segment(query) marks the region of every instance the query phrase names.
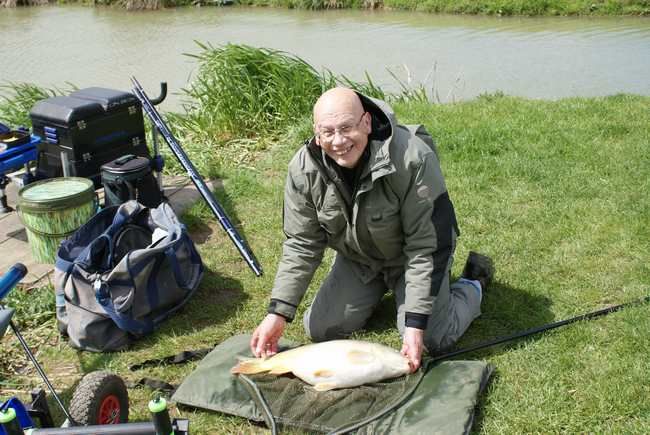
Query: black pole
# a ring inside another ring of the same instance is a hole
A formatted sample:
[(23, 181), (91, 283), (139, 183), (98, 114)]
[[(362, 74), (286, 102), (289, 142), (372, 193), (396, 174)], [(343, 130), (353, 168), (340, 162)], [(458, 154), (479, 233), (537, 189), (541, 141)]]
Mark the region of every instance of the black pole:
[(143, 109), (169, 145), (175, 156), (186, 171), (227, 234), (256, 276), (261, 276), (263, 273), (262, 269), (254, 255), (247, 245), (245, 241), (234, 227), (223, 209), (217, 201), (180, 145), (169, 129), (160, 115), (154, 107), (136, 78), (132, 77), (131, 79), (134, 85), (134, 94), (141, 101)]
[(168, 87), (166, 82), (161, 82), (160, 85), (160, 93), (157, 98), (151, 99), (150, 100), (151, 104), (155, 106), (160, 104), (165, 99), (167, 95), (167, 91)]
[[(158, 142), (158, 132), (157, 128), (152, 128), (152, 137), (154, 156), (153, 158), (155, 163), (153, 163), (154, 169), (156, 173), (156, 178), (158, 189), (162, 198), (164, 198), (164, 191), (162, 179), (162, 171), (164, 164), (162, 157), (160, 154)], [(153, 106), (159, 105), (166, 98), (167, 92), (167, 82), (160, 82), (160, 92), (159, 96), (151, 100), (150, 101)]]
[(500, 344), (518, 339), (533, 335), (583, 320), (588, 320), (615, 312), (627, 307), (644, 304), (650, 301), (650, 295), (637, 300), (613, 306), (567, 319), (547, 324), (529, 329), (507, 336), (480, 343), (433, 357), (433, 362), (436, 362), (479, 350), (491, 347)]
[(11, 320), (10, 322), (10, 326), (24, 350), (50, 391), (52, 395), (66, 417), (73, 426), (78, 424), (69, 413), (40, 365), (16, 326)]
[[(39, 363), (26, 342), (20, 333), (16, 325), (10, 319), (9, 325), (18, 339), (23, 349), (52, 394), (55, 400), (68, 420), (73, 425), (78, 424), (71, 416), (53, 387)], [(4, 275), (0, 276), (0, 300), (4, 298), (18, 283), (27, 273), (27, 268), (21, 263), (16, 263)]]

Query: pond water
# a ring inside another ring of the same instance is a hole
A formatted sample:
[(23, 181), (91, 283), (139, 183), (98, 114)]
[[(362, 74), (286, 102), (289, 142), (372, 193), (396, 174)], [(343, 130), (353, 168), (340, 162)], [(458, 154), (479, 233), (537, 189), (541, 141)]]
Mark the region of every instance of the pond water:
[(117, 9), (71, 6), (50, 6), (0, 10), (0, 82), (24, 81), (50, 87), (64, 87), (67, 81), (80, 87), (99, 86), (130, 90), (129, 76), (135, 75), (153, 98), (157, 94), (159, 81), (167, 81), (172, 94), (162, 106), (164, 110), (178, 109), (180, 92), (196, 71), (196, 61), (182, 54), (200, 52), (195, 41), (217, 45), (229, 42), (279, 49), (298, 55), (319, 69), (327, 68), (355, 79), (362, 79), (366, 70), (378, 84), (391, 91), (399, 88), (390, 71), (406, 83), (423, 83), (436, 100), (444, 102), (470, 99), (482, 93), (500, 91), (510, 95), (549, 99), (573, 96), (602, 96), (621, 92), (650, 95), (650, 18), (511, 18), (437, 15), (386, 11), (300, 11), (277, 9), (233, 7), (186, 8), (144, 12), (129, 12)]

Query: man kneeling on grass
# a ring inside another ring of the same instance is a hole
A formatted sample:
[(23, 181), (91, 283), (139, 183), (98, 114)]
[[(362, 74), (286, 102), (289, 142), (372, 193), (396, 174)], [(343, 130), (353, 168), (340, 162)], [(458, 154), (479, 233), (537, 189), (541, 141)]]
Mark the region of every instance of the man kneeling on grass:
[(337, 252), (333, 266), (304, 317), (304, 328), (313, 341), (321, 341), (343, 338), (363, 327), (387, 290), (394, 291), (397, 307), (397, 326), (403, 339), (402, 353), (408, 358), (413, 372), (419, 367), (425, 345), (431, 352), (452, 346), (479, 314), (482, 296), (493, 275), (492, 261), (486, 256), (470, 252), (462, 278), (450, 285), (450, 273), (458, 230), (454, 210), (448, 194), (435, 150), (424, 141), (429, 137), (397, 123), (393, 110), (384, 102), (367, 97), (347, 88), (333, 88), (324, 93), (314, 106), (314, 137), (300, 148), (289, 164), (284, 200), (284, 231), (286, 236), (267, 315), (254, 332), (250, 343), (253, 354), (259, 357), (274, 355), (286, 323), (293, 320), (298, 306), (328, 245)]

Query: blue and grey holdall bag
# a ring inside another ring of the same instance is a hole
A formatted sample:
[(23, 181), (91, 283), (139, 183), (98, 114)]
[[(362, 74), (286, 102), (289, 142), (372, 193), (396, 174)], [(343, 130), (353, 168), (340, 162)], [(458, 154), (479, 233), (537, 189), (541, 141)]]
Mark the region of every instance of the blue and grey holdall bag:
[(202, 261), (184, 225), (180, 223), (171, 206), (165, 202), (152, 210), (135, 201), (129, 201), (121, 205), (105, 208), (62, 243), (57, 253), (55, 268), (55, 290), (57, 298), (57, 319), (61, 332), (68, 335), (70, 344), (77, 349), (99, 352), (124, 350), (133, 340), (151, 333), (157, 325), (185, 304), (197, 289), (203, 274)]

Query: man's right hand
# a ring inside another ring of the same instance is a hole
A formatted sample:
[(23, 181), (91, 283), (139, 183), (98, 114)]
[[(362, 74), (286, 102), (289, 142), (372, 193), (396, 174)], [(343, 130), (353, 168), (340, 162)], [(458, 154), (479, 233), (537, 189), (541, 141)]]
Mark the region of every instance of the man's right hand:
[(278, 349), (278, 342), (283, 333), (286, 323), (286, 319), (280, 315), (274, 314), (268, 314), (253, 333), (250, 343), (251, 352), (257, 357), (269, 357), (277, 353)]

